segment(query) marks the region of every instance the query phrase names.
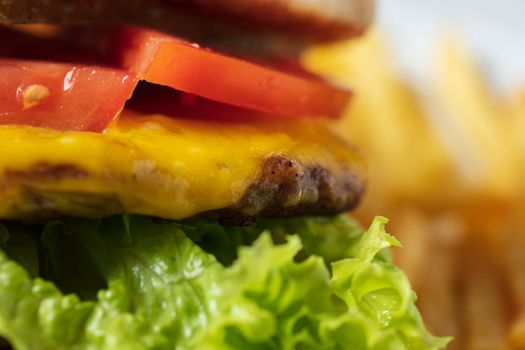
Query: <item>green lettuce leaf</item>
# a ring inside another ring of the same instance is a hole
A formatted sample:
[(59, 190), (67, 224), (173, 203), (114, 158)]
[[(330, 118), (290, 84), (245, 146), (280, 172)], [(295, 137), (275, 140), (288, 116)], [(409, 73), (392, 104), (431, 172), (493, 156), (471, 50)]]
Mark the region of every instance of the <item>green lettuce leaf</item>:
[(443, 348), (449, 340), (434, 337), (426, 331), (414, 303), (415, 297), (405, 276), (382, 255), (385, 248), (398, 245), (397, 241), (383, 230), (387, 219), (377, 218), (365, 232), (346, 217), (263, 221), (245, 228), (230, 228), (206, 221), (189, 224), (162, 222), (135, 216), (120, 216), (102, 220), (73, 220), (49, 223), (45, 227), (0, 225), (0, 243), (4, 250), (0, 254), (0, 334), (17, 349), (218, 349), (408, 349), (421, 350)]

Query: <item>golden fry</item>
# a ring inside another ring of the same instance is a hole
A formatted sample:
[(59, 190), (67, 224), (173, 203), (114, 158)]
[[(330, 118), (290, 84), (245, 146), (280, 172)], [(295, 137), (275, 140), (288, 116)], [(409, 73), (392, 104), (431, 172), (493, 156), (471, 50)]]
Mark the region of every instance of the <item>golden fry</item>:
[(518, 349), (525, 349), (525, 230), (516, 225), (512, 225), (513, 227), (509, 228), (507, 233), (504, 237), (505, 244), (504, 247), (504, 260), (506, 271), (508, 276), (510, 291), (512, 296), (515, 313), (512, 317), (513, 322), (509, 331), (509, 338), (514, 347)]
[(430, 225), (429, 220), (422, 211), (413, 207), (401, 209), (391, 216), (395, 219), (390, 223), (391, 229), (403, 246), (403, 249), (396, 250), (396, 265), (405, 271), (414, 289), (418, 292), (425, 281), (425, 273), (426, 261), (432, 252), (431, 236), (429, 235)]
[(501, 281), (498, 277), (498, 272), (495, 267), (486, 257), (480, 247), (476, 246), (474, 242), (470, 242), (464, 254), (463, 267), (464, 267), (462, 280), (464, 284), (463, 304), (466, 332), (466, 336), (464, 348), (467, 350), (500, 350), (509, 349), (506, 338), (507, 318), (506, 312), (507, 308), (504, 295), (501, 286)]
[(491, 195), (510, 197), (514, 196), (516, 188), (521, 181), (517, 167), (520, 157), (517, 151), (515, 140), (509, 133), (503, 122), (503, 109), (492, 95), (484, 76), (473, 60), (468, 55), (464, 47), (456, 40), (448, 40), (443, 45), (440, 51), (438, 70), (436, 76), (434, 90), (437, 101), (435, 105), (438, 115), (436, 119), (437, 130), (455, 155), (457, 160), (456, 165), (460, 169), (466, 185), (481, 193), (487, 193)]
[(430, 243), (429, 254), (424, 264), (425, 269), (421, 286), (419, 304), (422, 314), (429, 328), (437, 334), (454, 336), (455, 340), (450, 345), (449, 349), (461, 349), (461, 326), (457, 311), (459, 307), (457, 283), (460, 276), (458, 267), (461, 263), (457, 258), (457, 250), (464, 236), (464, 229), (461, 218), (453, 214), (444, 214), (427, 220), (427, 233)]
[(509, 338), (510, 336), (510, 341), (514, 349), (520, 350), (525, 349), (525, 313), (522, 313), (513, 323), (510, 329)]

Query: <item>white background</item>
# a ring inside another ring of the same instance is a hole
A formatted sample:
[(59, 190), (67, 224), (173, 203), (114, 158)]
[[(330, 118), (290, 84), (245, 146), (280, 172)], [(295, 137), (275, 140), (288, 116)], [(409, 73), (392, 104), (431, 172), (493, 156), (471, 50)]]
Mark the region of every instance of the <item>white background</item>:
[(378, 9), (377, 22), (383, 33), (389, 40), (392, 51), (404, 71), (419, 81), (424, 81), (431, 67), (434, 54), (440, 40), (449, 33), (454, 33), (462, 39), (482, 66), (496, 89), (504, 91), (525, 85), (525, 0), (376, 0)]

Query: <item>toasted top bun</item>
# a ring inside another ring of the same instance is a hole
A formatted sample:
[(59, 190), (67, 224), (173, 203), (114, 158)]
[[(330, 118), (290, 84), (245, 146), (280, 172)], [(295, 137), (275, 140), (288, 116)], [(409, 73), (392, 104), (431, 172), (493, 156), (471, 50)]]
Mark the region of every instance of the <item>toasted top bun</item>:
[(277, 56), (296, 53), (309, 44), (339, 40), (361, 34), (372, 21), (374, 9), (374, 0), (99, 0), (95, 2), (82, 0), (57, 0), (51, 1), (18, 0), (14, 1), (0, 1), (0, 25), (8, 25), (26, 23), (44, 23), (89, 26), (99, 25), (127, 24), (142, 25), (176, 34), (199, 43), (220, 49)]
[(183, 2), (203, 13), (216, 16), (223, 16), (232, 21), (237, 21), (243, 25), (265, 27), (308, 38), (315, 41), (329, 41), (341, 39), (360, 34), (369, 26), (373, 18), (374, 0), (231, 0), (183, 0)]

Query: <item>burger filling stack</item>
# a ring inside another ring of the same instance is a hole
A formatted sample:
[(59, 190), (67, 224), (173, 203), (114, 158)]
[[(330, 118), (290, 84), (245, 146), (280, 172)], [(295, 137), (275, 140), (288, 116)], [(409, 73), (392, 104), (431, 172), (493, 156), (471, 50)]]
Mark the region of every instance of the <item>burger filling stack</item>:
[(365, 230), (345, 213), (356, 206), (364, 191), (366, 168), (357, 150), (333, 133), (330, 122), (341, 116), (354, 93), (305, 71), (298, 62), (301, 52), (310, 45), (355, 37), (364, 32), (372, 20), (373, 6), (371, 0), (150, 0), (10, 0), (0, 1), (0, 263), (0, 332), (2, 348), (28, 349), (440, 349), (449, 341), (427, 333), (415, 305), (415, 296), (405, 275), (392, 264), (388, 249), (400, 243), (385, 231), (386, 218), (378, 217)]

